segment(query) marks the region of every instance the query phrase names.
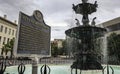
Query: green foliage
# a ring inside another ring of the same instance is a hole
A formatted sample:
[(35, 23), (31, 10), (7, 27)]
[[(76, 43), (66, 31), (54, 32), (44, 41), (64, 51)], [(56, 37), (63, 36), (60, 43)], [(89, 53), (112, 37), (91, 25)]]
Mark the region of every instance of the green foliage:
[(57, 57), (59, 55), (65, 55), (67, 53), (66, 46), (66, 41), (62, 41), (62, 48), (58, 48), (57, 43), (51, 43), (51, 54), (53, 57)]
[(55, 57), (57, 56), (58, 51), (57, 44), (55, 43), (51, 43), (51, 55)]
[(108, 53), (109, 59), (109, 63), (116, 64), (120, 64), (120, 34), (112, 33), (108, 38)]
[(62, 43), (62, 48), (57, 49), (59, 50), (59, 55), (66, 55), (67, 53), (66, 45), (66, 41), (64, 40)]
[(10, 50), (11, 54), (10, 56), (12, 59), (13, 53), (13, 48), (15, 39), (14, 38), (12, 39), (8, 42), (6, 42), (8, 43), (3, 45), (1, 54), (3, 55), (4, 52), (7, 56), (7, 54)]

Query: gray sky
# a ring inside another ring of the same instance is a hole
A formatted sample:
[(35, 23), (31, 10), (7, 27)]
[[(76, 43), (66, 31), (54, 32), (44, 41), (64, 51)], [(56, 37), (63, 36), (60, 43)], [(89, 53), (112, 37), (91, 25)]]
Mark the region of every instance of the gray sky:
[[(52, 37), (50, 38), (54, 39), (54, 38), (56, 39), (65, 38), (65, 36), (64, 31), (72, 26), (75, 26), (76, 21), (74, 19), (77, 17), (80, 21), (82, 17), (83, 16), (74, 13), (74, 11), (72, 9), (72, 4), (73, 4), (77, 5), (75, 4), (81, 3), (81, 0), (0, 0), (0, 16), (4, 16), (2, 15), (7, 14), (8, 17), (7, 18), (12, 21), (17, 20), (18, 20), (19, 11), (21, 11), (29, 15), (32, 15), (33, 11), (37, 9), (38, 10), (40, 10), (43, 14), (44, 15), (44, 19), (46, 23), (47, 24), (52, 27)], [(98, 7), (97, 12), (92, 14), (92, 15), (88, 16), (90, 17), (90, 20), (92, 20), (92, 18), (97, 17), (96, 22), (98, 24), (112, 19), (120, 16), (120, 0), (97, 0), (95, 1), (98, 1)], [(89, 0), (90, 3), (94, 3), (95, 0), (94, 0)]]

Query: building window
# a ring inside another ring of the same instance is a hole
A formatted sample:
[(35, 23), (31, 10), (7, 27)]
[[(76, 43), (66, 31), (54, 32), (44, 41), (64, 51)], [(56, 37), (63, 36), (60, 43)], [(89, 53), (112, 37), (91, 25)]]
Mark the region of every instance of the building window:
[(4, 37), (3, 41), (3, 45), (4, 43), (5, 45), (6, 37)]
[(1, 43), (2, 37), (0, 35), (0, 45)]
[(12, 35), (14, 35), (14, 30), (12, 30)]
[(8, 43), (10, 39), (8, 37), (7, 42)]
[(105, 27), (107, 28), (109, 32), (114, 31), (120, 30), (120, 23), (116, 24), (114, 24), (110, 26)]
[(11, 29), (9, 29), (9, 36), (11, 33)]
[(5, 35), (7, 32), (7, 27), (5, 27)]
[(1, 24), (0, 31), (1, 33), (3, 30), (3, 26)]

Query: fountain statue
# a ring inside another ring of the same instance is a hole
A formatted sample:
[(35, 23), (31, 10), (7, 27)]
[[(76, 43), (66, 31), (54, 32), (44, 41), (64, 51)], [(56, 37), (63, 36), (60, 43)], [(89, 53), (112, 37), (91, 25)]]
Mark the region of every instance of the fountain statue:
[[(95, 25), (95, 21), (96, 17), (94, 17), (90, 25), (89, 22), (89, 14), (93, 14), (92, 13), (97, 11), (97, 2), (96, 0), (94, 4), (88, 3), (88, 0), (82, 0), (82, 3), (81, 3), (77, 5), (74, 5), (73, 3), (73, 10), (74, 10), (76, 14), (79, 14), (83, 15), (82, 20), (83, 25), (82, 25), (75, 27), (69, 29), (65, 31), (66, 35), (72, 38), (74, 38), (82, 41), (81, 42), (80, 44), (82, 45), (82, 46), (74, 52), (75, 62), (73, 62), (73, 64), (71, 66), (72, 69), (87, 70), (102, 70), (103, 68), (99, 60), (98, 59), (98, 54), (95, 50), (94, 44), (94, 40), (100, 37), (104, 36), (104, 35), (106, 31), (106, 29), (104, 28), (96, 27)], [(76, 19), (77, 23), (78, 26), (79, 24), (79, 23), (78, 19)]]
[(80, 23), (78, 19), (74, 19), (77, 21), (76, 24), (78, 26), (80, 26)]

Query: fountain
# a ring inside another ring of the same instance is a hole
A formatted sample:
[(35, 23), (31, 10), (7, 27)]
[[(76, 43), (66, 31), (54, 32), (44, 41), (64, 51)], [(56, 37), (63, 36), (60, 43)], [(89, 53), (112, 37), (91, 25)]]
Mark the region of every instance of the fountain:
[(69, 29), (65, 31), (66, 35), (72, 38), (74, 38), (78, 40), (82, 40), (80, 42), (81, 46), (80, 48), (76, 50), (74, 54), (75, 60), (71, 66), (72, 69), (87, 70), (102, 70), (103, 68), (100, 62), (99, 60), (98, 62), (98, 54), (95, 50), (94, 45), (95, 38), (96, 39), (100, 37), (104, 36), (104, 35), (106, 31), (106, 29), (104, 28), (96, 27), (95, 25), (95, 21), (96, 17), (94, 17), (90, 25), (89, 23), (89, 19), (88, 15), (94, 13), (92, 12), (96, 12), (98, 10), (96, 9), (98, 5), (97, 6), (97, 2), (96, 0), (94, 4), (93, 4), (86, 2), (89, 0), (82, 0), (82, 3), (81, 3), (77, 5), (74, 5), (73, 3), (73, 10), (74, 10), (76, 14), (80, 14), (83, 15), (82, 20), (83, 25), (80, 25), (79, 21), (78, 19), (74, 19), (78, 22), (76, 23), (77, 27), (74, 27)]

